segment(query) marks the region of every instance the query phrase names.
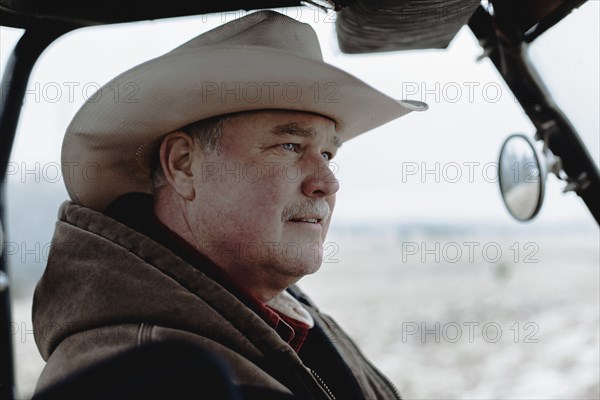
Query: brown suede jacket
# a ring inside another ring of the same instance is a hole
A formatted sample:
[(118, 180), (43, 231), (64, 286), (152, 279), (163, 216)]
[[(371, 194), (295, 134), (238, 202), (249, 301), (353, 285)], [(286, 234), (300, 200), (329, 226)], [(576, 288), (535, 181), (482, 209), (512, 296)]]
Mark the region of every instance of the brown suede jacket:
[(339, 326), (328, 316), (322, 313), (294, 286), (287, 290), (304, 305), (315, 321), (301, 351), (297, 353), (261, 318), (234, 295), (189, 262), (161, 244), (124, 223), (100, 213), (67, 201), (60, 210), (47, 267), (35, 291), (33, 309), (33, 320), (36, 344), (47, 363), (38, 382), (36, 392), (42, 391), (82, 369), (146, 343), (175, 341), (197, 345), (217, 356), (228, 367), (235, 387), (258, 387), (299, 398), (332, 399), (398, 399), (397, 391), (384, 376), (369, 363)]

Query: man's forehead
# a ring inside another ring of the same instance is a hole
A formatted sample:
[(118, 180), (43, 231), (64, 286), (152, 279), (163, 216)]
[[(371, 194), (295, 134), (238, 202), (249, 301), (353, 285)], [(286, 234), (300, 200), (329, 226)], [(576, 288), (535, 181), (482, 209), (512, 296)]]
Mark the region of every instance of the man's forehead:
[[(278, 135), (293, 135), (297, 136), (302, 137), (316, 138), (318, 134), (316, 130), (309, 126), (304, 126), (296, 122), (283, 123), (285, 124), (278, 125), (271, 129), (271, 133)], [(333, 134), (331, 140), (332, 144), (339, 148), (342, 144), (342, 141), (338, 135)]]
[[(243, 124), (247, 123), (261, 125), (269, 130), (266, 132), (276, 135), (291, 135), (315, 139), (321, 131), (331, 137), (330, 141), (335, 147), (340, 147), (342, 143), (341, 138), (335, 132), (336, 121), (326, 116), (311, 112), (284, 110), (256, 110), (232, 115), (230, 119), (237, 119), (237, 122)], [(314, 126), (318, 127), (322, 126), (323, 129), (316, 130)]]

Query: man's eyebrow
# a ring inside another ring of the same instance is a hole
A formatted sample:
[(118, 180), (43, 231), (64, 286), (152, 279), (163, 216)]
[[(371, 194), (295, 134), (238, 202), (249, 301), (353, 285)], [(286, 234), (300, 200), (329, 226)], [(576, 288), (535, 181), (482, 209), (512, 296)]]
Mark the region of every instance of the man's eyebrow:
[[(287, 124), (279, 125), (273, 128), (271, 132), (277, 135), (293, 135), (303, 137), (315, 138), (317, 135), (316, 131), (312, 128), (306, 128), (299, 126), (295, 123), (289, 123)], [(332, 140), (332, 144), (337, 148), (341, 147), (342, 143), (341, 139), (338, 135), (334, 135)]]

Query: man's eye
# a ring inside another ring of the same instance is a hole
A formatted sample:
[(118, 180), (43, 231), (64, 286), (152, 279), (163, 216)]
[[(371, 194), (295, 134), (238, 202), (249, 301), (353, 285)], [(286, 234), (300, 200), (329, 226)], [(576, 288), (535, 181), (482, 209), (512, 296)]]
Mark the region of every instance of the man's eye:
[(280, 145), (283, 149), (287, 150), (294, 151), (296, 150), (298, 145), (293, 143), (285, 143)]
[(327, 161), (330, 161), (333, 157), (333, 155), (329, 152), (323, 152), (322, 154), (323, 158)]

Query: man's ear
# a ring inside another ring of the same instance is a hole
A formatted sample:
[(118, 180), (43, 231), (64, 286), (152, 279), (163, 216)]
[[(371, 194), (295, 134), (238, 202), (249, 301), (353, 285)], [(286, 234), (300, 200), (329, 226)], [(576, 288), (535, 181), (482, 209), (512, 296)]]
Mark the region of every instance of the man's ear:
[(189, 135), (182, 131), (174, 131), (163, 137), (160, 147), (160, 161), (166, 181), (173, 189), (177, 193), (186, 200), (193, 200), (195, 196), (192, 166), (193, 159), (194, 141)]

